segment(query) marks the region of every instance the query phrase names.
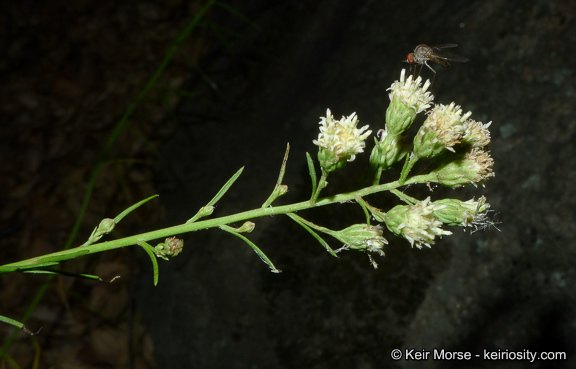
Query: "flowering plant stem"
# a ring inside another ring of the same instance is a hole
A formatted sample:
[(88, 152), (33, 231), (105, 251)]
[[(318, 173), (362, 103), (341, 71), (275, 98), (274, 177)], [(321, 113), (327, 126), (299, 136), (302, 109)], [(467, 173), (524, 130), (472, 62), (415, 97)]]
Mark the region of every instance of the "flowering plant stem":
[(259, 208), (231, 215), (185, 224), (178, 225), (119, 239), (82, 246), (20, 261), (0, 266), (0, 274), (17, 271), (26, 271), (27, 269), (43, 267), (51, 265), (80, 256), (102, 252), (129, 246), (141, 244), (147, 241), (168, 237), (174, 235), (223, 226), (228, 224), (235, 223), (266, 216), (292, 213), (303, 210), (354, 200), (360, 197), (394, 189), (408, 184), (425, 182), (429, 176), (417, 176), (407, 180), (402, 184), (398, 181), (378, 185), (374, 185), (351, 192), (325, 197), (315, 201), (309, 200), (297, 203), (275, 207)]
[[(374, 184), (354, 191), (320, 198), (320, 192), (328, 186), (327, 175), (343, 168), (364, 151), (366, 139), (372, 132), (367, 125), (358, 128), (359, 120), (355, 113), (336, 121), (328, 108), (325, 117), (321, 117), (319, 137), (312, 142), (318, 146), (318, 160), (322, 173), (318, 180), (314, 162), (308, 152), (306, 156), (312, 185), (312, 192), (309, 200), (281, 206), (272, 206), (273, 201), (288, 192), (288, 185), (282, 184), (289, 152), (288, 144), (276, 184), (270, 195), (259, 208), (217, 218), (200, 220), (212, 215), (216, 205), (241, 175), (243, 168), (237, 171), (207, 204), (200, 208), (195, 215), (183, 224), (106, 242), (99, 242), (102, 237), (110, 232), (129, 213), (156, 196), (149, 197), (128, 208), (113, 219), (103, 219), (83, 245), (77, 247), (0, 266), (0, 274), (10, 272), (61, 274), (101, 280), (98, 276), (70, 273), (56, 268), (60, 262), (82, 256), (134, 245), (142, 247), (152, 261), (155, 286), (158, 281), (158, 257), (166, 260), (179, 254), (183, 248), (183, 240), (177, 239), (174, 235), (216, 227), (245, 241), (274, 273), (280, 272), (262, 250), (241, 233), (250, 233), (255, 226), (251, 219), (267, 216), (285, 214), (310, 233), (333, 256), (344, 249), (366, 252), (373, 266), (378, 267), (370, 252), (384, 257), (383, 247), (389, 242), (383, 237), (383, 224), (391, 232), (404, 238), (418, 248), (431, 247), (436, 239), (453, 232), (442, 229), (443, 225), (483, 229), (494, 224), (486, 218), (489, 206), (484, 197), (464, 201), (449, 198), (433, 201), (430, 196), (422, 201), (397, 190), (401, 187), (418, 183), (437, 183), (451, 188), (481, 184), (493, 176), (493, 161), (485, 147), (491, 141), (488, 129), (490, 125), (468, 119), (472, 112), (462, 114), (460, 107), (454, 103), (447, 105), (437, 104), (428, 111), (426, 119), (413, 139), (413, 145), (407, 145), (401, 136), (415, 120), (417, 114), (431, 107), (433, 96), (427, 91), (429, 80), (422, 86), (421, 78), (406, 77), (402, 69), (400, 80), (392, 83), (391, 104), (386, 113), (386, 124), (375, 144), (370, 157), (370, 164), (375, 176)], [(353, 224), (341, 230), (332, 230), (315, 224), (295, 214), (301, 210), (353, 201), (362, 206), (367, 222)], [(388, 190), (407, 204), (395, 206), (386, 212), (369, 204), (362, 197)], [(388, 169), (406, 157), (399, 180), (379, 185), (381, 172)], [(419, 159), (437, 159), (427, 174), (408, 176)], [(318, 232), (329, 235), (344, 244), (341, 248), (334, 251)], [(0, 316), (0, 321), (17, 326), (30, 333), (22, 323)], [(153, 247), (147, 241), (166, 237), (165, 241)], [(245, 222), (236, 229), (230, 225)]]

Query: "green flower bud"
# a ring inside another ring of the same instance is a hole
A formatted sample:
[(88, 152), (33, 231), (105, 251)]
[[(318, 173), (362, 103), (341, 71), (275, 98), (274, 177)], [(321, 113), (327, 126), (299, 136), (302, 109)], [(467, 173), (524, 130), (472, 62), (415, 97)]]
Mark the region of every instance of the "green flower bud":
[(404, 157), (409, 151), (402, 138), (400, 135), (390, 135), (385, 129), (382, 133), (382, 137), (379, 142), (375, 137), (375, 145), (371, 153), (370, 162), (372, 170), (376, 170), (381, 167), (383, 170), (387, 170)]
[(214, 206), (208, 205), (199, 209), (199, 211), (190, 219), (185, 223), (188, 224), (192, 223), (201, 218), (204, 217), (208, 216), (212, 214), (215, 208)]
[(378, 253), (379, 255), (383, 256), (384, 252), (382, 251), (384, 244), (388, 243), (386, 239), (383, 237), (382, 228), (380, 225), (372, 226), (365, 224), (356, 224), (349, 227), (330, 234), (340, 241), (344, 243), (344, 248)]
[(100, 223), (94, 230), (91, 235), (87, 244), (90, 244), (96, 242), (101, 239), (104, 235), (110, 233), (115, 227), (115, 223), (114, 219), (108, 218), (104, 218)]
[(208, 205), (210, 206), (205, 206), (201, 208), (200, 209), (198, 212), (198, 218), (204, 217), (208, 216), (212, 214), (215, 208), (214, 206)]
[(436, 181), (441, 184), (453, 188), (464, 186), (470, 184), (476, 185), (481, 184), (488, 179), (495, 176), (492, 170), (494, 162), (488, 152), (475, 148), (459, 156), (455, 159), (443, 165), (430, 174), (436, 176)]
[(386, 128), (394, 134), (400, 134), (408, 129), (417, 117), (415, 110), (403, 103), (400, 96), (396, 95), (392, 95), (391, 103), (387, 109), (386, 114)]
[(115, 223), (114, 219), (108, 218), (104, 218), (100, 223), (97, 229), (96, 233), (101, 235), (110, 233), (115, 227), (116, 223)]
[(241, 227), (234, 229), (236, 232), (241, 233), (248, 233), (252, 232), (255, 228), (255, 223), (254, 223), (250, 221), (246, 221)]
[(170, 237), (165, 239), (165, 242), (158, 244), (155, 248), (155, 252), (157, 256), (165, 260), (168, 260), (168, 257), (174, 257), (178, 255), (182, 251), (183, 247), (183, 240), (179, 239), (175, 237)]
[(452, 226), (457, 226), (466, 227), (474, 225), (481, 225), (485, 224), (486, 214), (491, 205), (486, 203), (486, 199), (483, 195), (478, 201), (472, 199), (465, 202), (457, 199), (443, 199), (434, 202), (436, 209), (434, 212), (435, 217), (445, 224)]
[(280, 185), (277, 190), (278, 195), (277, 196), (279, 197), (285, 195), (288, 191), (288, 186), (286, 185)]
[(321, 166), (326, 172), (326, 173), (330, 173), (339, 169), (345, 166), (347, 162), (346, 158), (341, 157), (338, 153), (332, 150), (327, 149), (323, 148), (320, 148), (318, 154), (318, 159)]

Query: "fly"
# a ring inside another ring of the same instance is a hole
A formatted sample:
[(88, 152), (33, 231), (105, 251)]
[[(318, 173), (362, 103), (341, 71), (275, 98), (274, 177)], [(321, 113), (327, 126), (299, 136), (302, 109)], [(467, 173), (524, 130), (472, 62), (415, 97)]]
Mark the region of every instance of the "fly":
[(406, 62), (412, 65), (414, 64), (425, 65), (436, 74), (435, 70), (428, 64), (428, 61), (433, 61), (444, 66), (450, 66), (449, 62), (466, 62), (470, 60), (461, 56), (452, 54), (444, 49), (452, 48), (459, 46), (456, 44), (445, 44), (434, 46), (430, 46), (423, 44), (419, 44), (414, 50), (414, 52), (407, 55)]

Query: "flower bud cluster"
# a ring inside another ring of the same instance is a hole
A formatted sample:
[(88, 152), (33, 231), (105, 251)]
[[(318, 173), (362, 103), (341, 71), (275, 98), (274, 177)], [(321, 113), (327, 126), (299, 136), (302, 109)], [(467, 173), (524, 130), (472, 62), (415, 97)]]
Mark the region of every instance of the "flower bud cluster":
[[(445, 155), (444, 159), (438, 167), (430, 173), (431, 180), (452, 188), (463, 186), (470, 184), (477, 185), (494, 176), (493, 169), (493, 160), (484, 148), (490, 143), (490, 135), (488, 128), (492, 122), (485, 124), (469, 119), (471, 112), (462, 115), (461, 107), (452, 103), (449, 106), (438, 104), (429, 112), (426, 120), (415, 137), (413, 151), (415, 161), (421, 158), (429, 158), (436, 157), (448, 150), (453, 154)], [(460, 153), (456, 152), (457, 144), (460, 149)]]
[[(432, 106), (434, 97), (427, 90), (430, 85), (429, 80), (423, 85), (420, 77), (414, 80), (412, 76), (405, 78), (405, 70), (402, 70), (400, 80), (393, 83), (389, 90), (391, 103), (386, 114), (386, 127), (381, 132), (381, 140), (375, 139), (375, 145), (370, 158), (371, 167), (376, 174), (375, 183), (379, 183), (380, 173), (395, 164), (412, 151), (409, 162), (403, 171), (400, 182), (404, 182), (417, 160), (435, 158), (450, 151), (452, 156), (444, 155), (441, 165), (431, 173), (430, 181), (435, 181), (450, 187), (457, 187), (469, 184), (480, 184), (487, 179), (495, 175), (492, 171), (493, 161), (488, 152), (484, 149), (490, 142), (489, 123), (485, 124), (469, 119), (471, 112), (463, 113), (462, 108), (454, 103), (447, 105), (439, 104)], [(415, 136), (411, 148), (400, 135), (412, 125), (418, 113), (426, 111), (426, 119)]]
[(168, 260), (168, 257), (174, 257), (178, 255), (183, 249), (183, 240), (175, 237), (170, 237), (165, 239), (165, 242), (158, 244), (155, 248), (155, 254), (165, 260)]
[(490, 223), (487, 219), (487, 213), (490, 205), (486, 203), (485, 196), (477, 200), (472, 199), (464, 202), (456, 199), (444, 199), (432, 202), (429, 197), (413, 205), (399, 205), (393, 208), (386, 214), (385, 219), (386, 224), (389, 230), (394, 233), (405, 238), (414, 246), (421, 248), (424, 246), (431, 247), (435, 242), (437, 236), (450, 235), (453, 233), (441, 228), (442, 224), (453, 226), (484, 228)]
[[(386, 127), (378, 131), (370, 158), (370, 164), (375, 173), (374, 184), (378, 184), (381, 172), (398, 163), (402, 158), (407, 157), (399, 179), (395, 185), (436, 182), (452, 188), (470, 184), (477, 185), (494, 176), (493, 169), (494, 162), (486, 148), (490, 141), (490, 122), (486, 124), (470, 119), (471, 112), (464, 113), (461, 107), (453, 102), (447, 105), (433, 103), (434, 97), (428, 90), (431, 81), (423, 82), (421, 78), (406, 77), (406, 71), (402, 70), (400, 78), (389, 89), (390, 104), (386, 112)], [(390, 231), (408, 240), (414, 248), (431, 247), (437, 238), (453, 233), (443, 229), (443, 225), (482, 228), (494, 224), (487, 220), (489, 205), (484, 197), (465, 201), (453, 199), (443, 199), (433, 202), (430, 197), (420, 201), (393, 189), (407, 205), (398, 205), (385, 213), (361, 200), (357, 201), (363, 206), (367, 216), (372, 216), (376, 221), (385, 223)], [(328, 109), (325, 117), (321, 117), (319, 138), (313, 141), (320, 148), (318, 155), (323, 171), (322, 177), (318, 183), (318, 188), (322, 190), (327, 184), (327, 174), (342, 167), (365, 149), (365, 140), (370, 133), (367, 126), (357, 129), (358, 120), (355, 114), (337, 121)], [(357, 224), (340, 231), (328, 232), (345, 244), (343, 248), (374, 252), (384, 256), (383, 247), (387, 243), (382, 234), (382, 227), (365, 224)], [(414, 137), (411, 145), (402, 137), (422, 111), (426, 113), (426, 118)], [(415, 176), (409, 177), (410, 172), (419, 159), (434, 159), (432, 169)]]

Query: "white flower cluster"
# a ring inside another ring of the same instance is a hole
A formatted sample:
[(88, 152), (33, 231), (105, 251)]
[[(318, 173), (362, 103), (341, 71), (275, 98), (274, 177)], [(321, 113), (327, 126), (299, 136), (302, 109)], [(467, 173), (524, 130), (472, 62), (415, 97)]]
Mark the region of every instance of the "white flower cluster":
[(436, 131), (438, 139), (443, 142), (447, 149), (451, 151), (455, 150), (451, 147), (460, 142), (467, 129), (466, 120), (471, 114), (471, 112), (462, 115), (462, 110), (460, 106), (456, 105), (453, 102), (448, 106), (441, 104), (436, 105), (430, 112), (422, 127), (422, 128)]
[(442, 205), (437, 205), (431, 202), (429, 197), (415, 205), (407, 206), (400, 205), (395, 207), (388, 212), (386, 222), (389, 229), (405, 238), (414, 246), (422, 249), (422, 245), (429, 247), (435, 243), (435, 236), (451, 235), (452, 232), (441, 229), (443, 223), (434, 216), (434, 212), (440, 210), (446, 206)]
[(426, 110), (431, 106), (434, 97), (431, 93), (426, 91), (430, 87), (431, 83), (428, 79), (421, 88), (422, 78), (418, 77), (414, 80), (411, 74), (406, 80), (405, 75), (405, 69), (402, 69), (400, 79), (400, 81), (395, 81), (388, 90), (392, 91), (389, 95), (390, 101), (393, 101), (396, 95), (402, 103), (414, 110), (416, 114)]
[(339, 120), (335, 120), (328, 108), (327, 110), (326, 117), (321, 117), (319, 124), (321, 125), (318, 140), (313, 140), (313, 143), (323, 149), (330, 151), (340, 158), (346, 158), (347, 161), (353, 161), (357, 153), (362, 153), (365, 146), (365, 139), (371, 134), (372, 130), (367, 130), (369, 126), (367, 125), (359, 129), (356, 127), (359, 121), (355, 113), (347, 117), (343, 117)]

